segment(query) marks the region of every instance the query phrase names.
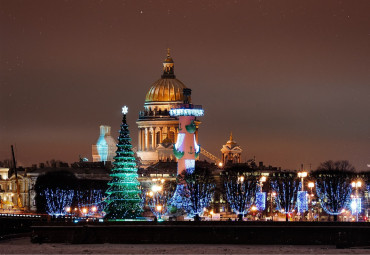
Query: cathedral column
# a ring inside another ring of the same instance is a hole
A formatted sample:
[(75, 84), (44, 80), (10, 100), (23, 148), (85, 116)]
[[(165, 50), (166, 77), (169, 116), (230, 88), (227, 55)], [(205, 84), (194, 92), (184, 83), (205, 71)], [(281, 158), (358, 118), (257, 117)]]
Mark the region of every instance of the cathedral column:
[(141, 150), (144, 151), (145, 149), (145, 129), (143, 128), (141, 128)]
[(157, 145), (157, 136), (156, 131), (157, 133), (157, 127), (153, 127), (153, 149), (156, 149)]
[(139, 151), (143, 150), (141, 148), (142, 143), (141, 145), (141, 128), (139, 128), (138, 131), (138, 151)]
[(154, 150), (155, 146), (154, 148), (155, 140), (155, 133), (154, 128), (151, 128), (152, 137), (150, 138), (152, 138), (151, 141), (152, 139), (151, 144), (151, 149)]
[(149, 142), (148, 128), (145, 128), (145, 151), (147, 151), (148, 150)]
[(163, 139), (163, 127), (161, 127), (159, 128), (160, 136), (160, 141), (158, 142), (162, 143)]

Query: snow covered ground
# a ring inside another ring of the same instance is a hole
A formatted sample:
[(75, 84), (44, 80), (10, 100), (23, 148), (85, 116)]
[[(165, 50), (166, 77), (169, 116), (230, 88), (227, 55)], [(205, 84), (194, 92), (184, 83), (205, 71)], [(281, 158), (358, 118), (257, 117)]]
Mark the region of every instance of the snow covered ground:
[(76, 245), (55, 243), (43, 244), (34, 244), (30, 242), (30, 238), (18, 238), (6, 240), (0, 242), (0, 254), (370, 254), (370, 249), (337, 249), (333, 246), (295, 246), (273, 245), (268, 246), (256, 245), (233, 245), (221, 244), (217, 245), (205, 244), (144, 244), (94, 244)]

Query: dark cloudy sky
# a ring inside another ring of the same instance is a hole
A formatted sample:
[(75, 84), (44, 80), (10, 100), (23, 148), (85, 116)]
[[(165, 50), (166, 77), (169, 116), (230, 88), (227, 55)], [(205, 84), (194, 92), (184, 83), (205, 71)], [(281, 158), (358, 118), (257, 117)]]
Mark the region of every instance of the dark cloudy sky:
[(36, 1), (0, 0), (0, 80), (1, 84), (0, 103), (0, 160), (10, 158), (10, 145), (15, 144), (18, 161), (25, 165), (53, 159), (76, 162), (79, 155), (91, 157), (91, 146), (98, 138), (100, 124), (112, 125), (113, 137), (118, 137), (122, 104), (129, 107), (129, 120), (134, 147), (137, 143), (137, 126), (135, 122), (144, 103), (145, 95), (152, 83), (160, 77), (167, 46), (172, 49), (177, 78), (193, 90), (193, 103), (204, 105), (205, 112), (200, 129), (200, 144), (207, 150), (219, 156), (222, 145), (227, 141), (230, 131), (244, 150), (243, 159), (255, 158), (270, 165), (293, 169), (303, 163), (315, 167), (324, 160), (348, 159), (359, 170), (365, 170), (370, 158), (370, 0), (346, 1), (263, 1)]

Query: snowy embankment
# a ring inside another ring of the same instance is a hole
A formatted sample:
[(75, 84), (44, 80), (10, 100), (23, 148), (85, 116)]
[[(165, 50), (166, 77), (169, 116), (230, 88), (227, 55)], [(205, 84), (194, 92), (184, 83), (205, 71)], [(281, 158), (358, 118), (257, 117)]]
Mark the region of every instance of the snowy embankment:
[(336, 249), (335, 246), (323, 246), (291, 245), (246, 245), (206, 244), (81, 244), (75, 245), (55, 243), (39, 244), (34, 244), (30, 242), (30, 238), (20, 238), (16, 239), (5, 240), (0, 242), (0, 254), (349, 254), (370, 254), (370, 249), (359, 248), (353, 249)]

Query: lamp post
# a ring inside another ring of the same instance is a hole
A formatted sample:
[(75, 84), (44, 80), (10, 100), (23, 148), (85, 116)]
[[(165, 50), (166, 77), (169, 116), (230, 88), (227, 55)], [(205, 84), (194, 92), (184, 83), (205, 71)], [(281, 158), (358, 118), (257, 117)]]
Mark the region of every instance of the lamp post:
[(312, 191), (314, 186), (315, 186), (314, 182), (309, 182), (308, 184), (308, 188), (309, 187), (311, 191), (310, 190), (309, 201), (309, 217), (311, 218), (311, 222), (313, 219), (313, 212), (312, 203), (313, 191)]
[[(298, 172), (298, 177), (301, 178), (301, 192), (305, 191), (304, 190), (304, 178), (307, 177), (308, 173), (304, 171), (302, 172)], [(302, 213), (301, 220), (305, 219), (304, 218), (304, 212), (298, 211), (299, 215), (300, 214)]]
[(160, 185), (156, 184), (151, 187), (151, 191), (149, 192), (149, 196), (153, 199), (153, 203), (152, 208), (154, 209), (153, 213), (156, 212), (157, 212), (158, 218), (158, 220), (161, 219), (162, 214), (164, 209), (162, 205), (159, 203), (161, 203), (160, 194), (157, 194), (163, 190), (163, 183), (166, 181), (163, 179), (159, 180), (158, 180), (162, 185)]
[(306, 172), (298, 172), (298, 177), (301, 178), (301, 191), (304, 191), (304, 178), (307, 177), (308, 173)]
[(356, 222), (358, 222), (358, 217), (359, 211), (358, 209), (360, 208), (358, 204), (358, 203), (362, 203), (359, 201), (359, 197), (358, 190), (360, 187), (361, 189), (362, 183), (359, 179), (359, 181), (354, 181), (350, 184), (352, 184), (352, 188), (355, 188), (355, 202), (356, 218)]

